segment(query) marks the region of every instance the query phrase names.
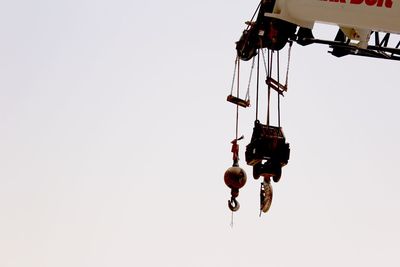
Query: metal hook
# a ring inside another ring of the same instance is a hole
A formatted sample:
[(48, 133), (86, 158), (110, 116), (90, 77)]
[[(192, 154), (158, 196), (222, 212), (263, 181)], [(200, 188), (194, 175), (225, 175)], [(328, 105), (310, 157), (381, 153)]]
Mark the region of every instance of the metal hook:
[(270, 208), (272, 203), (273, 194), (272, 187), (270, 183), (270, 179), (268, 179), (264, 178), (264, 182), (261, 183), (260, 194), (260, 215), (261, 217), (261, 212), (267, 213)]
[(233, 212), (235, 212), (239, 210), (240, 206), (239, 202), (235, 199), (237, 198), (232, 197), (231, 200), (228, 200), (228, 205), (229, 209)]

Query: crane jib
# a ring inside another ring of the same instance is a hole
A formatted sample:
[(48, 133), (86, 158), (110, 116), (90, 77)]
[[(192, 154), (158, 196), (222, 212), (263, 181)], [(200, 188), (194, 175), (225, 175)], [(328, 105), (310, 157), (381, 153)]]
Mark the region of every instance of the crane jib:
[(393, 4), (393, 0), (319, 0), (321, 1), (332, 2), (343, 3), (347, 3), (351, 4), (358, 5), (364, 4), (368, 6), (372, 6), (381, 7), (392, 8)]

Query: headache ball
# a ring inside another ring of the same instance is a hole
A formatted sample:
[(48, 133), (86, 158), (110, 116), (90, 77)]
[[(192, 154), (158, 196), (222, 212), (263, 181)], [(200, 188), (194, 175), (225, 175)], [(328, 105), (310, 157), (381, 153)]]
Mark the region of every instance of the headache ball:
[(247, 176), (244, 170), (238, 166), (234, 166), (227, 169), (224, 175), (224, 179), (225, 183), (229, 188), (234, 189), (239, 189), (245, 185), (247, 180)]

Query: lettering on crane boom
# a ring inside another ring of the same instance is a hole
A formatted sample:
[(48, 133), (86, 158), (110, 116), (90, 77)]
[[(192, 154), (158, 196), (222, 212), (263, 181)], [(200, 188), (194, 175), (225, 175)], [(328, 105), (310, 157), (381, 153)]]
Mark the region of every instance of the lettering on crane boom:
[(368, 6), (372, 6), (381, 7), (385, 6), (387, 8), (392, 8), (393, 4), (393, 0), (319, 0), (322, 1), (333, 2), (344, 3), (348, 3), (356, 5), (365, 4)]

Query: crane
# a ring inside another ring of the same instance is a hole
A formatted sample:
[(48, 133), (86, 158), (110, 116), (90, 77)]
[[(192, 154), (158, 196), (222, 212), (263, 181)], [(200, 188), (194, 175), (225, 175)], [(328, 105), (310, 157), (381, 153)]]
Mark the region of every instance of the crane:
[[(249, 89), (244, 100), (239, 97), (239, 73), (240, 61), (248, 61), (252, 59), (253, 67), (257, 56), (257, 85), (256, 118), (250, 143), (246, 147), (245, 155), (246, 163), (252, 167), (254, 180), (263, 177), (260, 192), (260, 213), (269, 211), (272, 201), (272, 191), (271, 180), (278, 183), (282, 174), (282, 169), (288, 162), (290, 154), (290, 148), (283, 133), (280, 123), (280, 96), (287, 92), (287, 81), (290, 57), (290, 49), (294, 43), (304, 46), (315, 44), (328, 45), (331, 55), (341, 57), (350, 55), (393, 60), (400, 60), (400, 42), (391, 36), (400, 34), (400, 2), (391, 0), (261, 0), (251, 20), (246, 22), (247, 26), (236, 45), (237, 54), (231, 92), (227, 100), (236, 105), (236, 138), (232, 141), (233, 165), (225, 172), (224, 177), (225, 184), (231, 189), (231, 198), (228, 202), (229, 209), (233, 212), (237, 211), (240, 206), (236, 199), (239, 194), (239, 189), (245, 185), (247, 180), (246, 172), (239, 165), (239, 142), (243, 137), (238, 138), (238, 121), (239, 107), (246, 108), (250, 106)], [(261, 53), (266, 70), (267, 100), (267, 117), (265, 125), (258, 117), (259, 72)], [(313, 30), (315, 23), (322, 23), (334, 25), (339, 28), (336, 34), (331, 40), (319, 39), (314, 36)], [(286, 79), (286, 84), (281, 84), (279, 78), (279, 52), (289, 43)], [(273, 126), (270, 122), (270, 102), (271, 94), (274, 90), (278, 96), (278, 126)], [(237, 76), (237, 94), (233, 95), (235, 72)], [(277, 60), (277, 71), (272, 72), (273, 60)], [(264, 58), (268, 53), (268, 63)], [(277, 77), (273, 78), (274, 73)]]

